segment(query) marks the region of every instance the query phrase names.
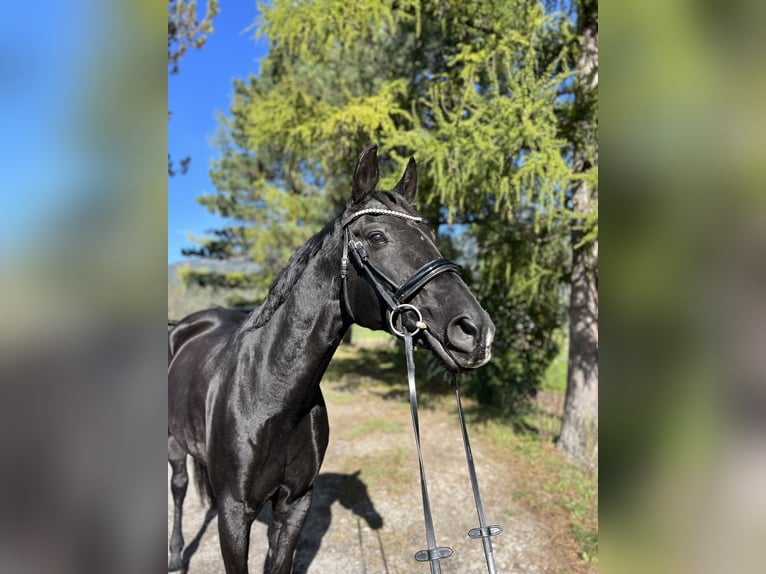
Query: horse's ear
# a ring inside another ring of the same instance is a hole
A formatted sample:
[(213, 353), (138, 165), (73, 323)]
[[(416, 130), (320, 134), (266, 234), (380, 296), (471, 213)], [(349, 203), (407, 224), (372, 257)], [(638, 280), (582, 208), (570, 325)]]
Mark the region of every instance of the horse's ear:
[(414, 158), (411, 157), (408, 163), (404, 173), (401, 179), (393, 190), (400, 194), (408, 203), (413, 204), (417, 190), (417, 165)]
[(379, 175), (377, 157), (377, 145), (373, 144), (365, 148), (359, 156), (353, 176), (352, 193), (352, 203), (357, 204), (363, 203), (368, 197), (374, 191), (379, 179)]

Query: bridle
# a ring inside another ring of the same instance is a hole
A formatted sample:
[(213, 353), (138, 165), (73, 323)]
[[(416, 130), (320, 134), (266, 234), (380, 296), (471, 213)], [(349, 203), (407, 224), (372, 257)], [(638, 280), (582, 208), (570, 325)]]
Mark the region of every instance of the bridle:
[(416, 331), (411, 334), (413, 335), (427, 328), (417, 307), (407, 303), (426, 285), (442, 273), (453, 272), (460, 275), (461, 268), (452, 261), (443, 258), (432, 260), (421, 267), (399, 286), (381, 270), (371, 262), (362, 243), (349, 228), (350, 224), (363, 215), (386, 215), (421, 223), (424, 218), (394, 210), (379, 208), (368, 208), (353, 213), (341, 223), (344, 234), (341, 267), (342, 288), (344, 305), (347, 314), (353, 321), (353, 315), (348, 304), (347, 282), (349, 254), (350, 253), (357, 267), (364, 275), (387, 306), (387, 317), (392, 333), (402, 337), (406, 334), (395, 327), (396, 316), (406, 311), (413, 311), (418, 318)]
[[(415, 559), (422, 562), (429, 561), (432, 574), (441, 574), (440, 560), (450, 557), (454, 551), (449, 547), (439, 547), (436, 543), (421, 449), (413, 351), (413, 336), (428, 328), (419, 309), (408, 302), (430, 282), (442, 273), (451, 272), (460, 275), (461, 268), (452, 261), (443, 258), (432, 260), (421, 267), (399, 286), (371, 262), (362, 243), (349, 228), (350, 224), (363, 215), (385, 215), (422, 223), (424, 218), (395, 210), (380, 208), (369, 208), (354, 212), (341, 222), (344, 236), (341, 264), (341, 296), (345, 312), (353, 322), (353, 314), (349, 306), (347, 285), (349, 252), (355, 264), (387, 306), (386, 312), (391, 332), (404, 339), (407, 364), (411, 412), (419, 465), (426, 535), (428, 548), (415, 553)], [(496, 574), (490, 537), (499, 534), (502, 530), (500, 526), (487, 526), (477, 480), (476, 473), (465, 423), (457, 380), (455, 380), (456, 401), (473, 493), (479, 520), (479, 527), (470, 530), (467, 535), (473, 539), (481, 538), (489, 574)], [(417, 316), (414, 330), (409, 332), (400, 317), (407, 311), (414, 312)], [(401, 319), (397, 328), (397, 316)]]

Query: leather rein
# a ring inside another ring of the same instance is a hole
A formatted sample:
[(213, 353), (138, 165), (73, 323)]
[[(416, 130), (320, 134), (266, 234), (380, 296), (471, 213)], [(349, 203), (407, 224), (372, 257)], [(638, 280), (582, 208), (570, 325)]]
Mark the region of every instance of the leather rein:
[[(344, 235), (341, 268), (343, 309), (353, 321), (353, 315), (349, 307), (347, 284), (349, 253), (355, 264), (387, 306), (386, 312), (391, 332), (404, 339), (407, 363), (409, 394), (412, 420), (418, 457), (426, 536), (428, 548), (415, 553), (415, 560), (430, 563), (431, 574), (441, 574), (440, 560), (450, 557), (454, 551), (449, 547), (439, 547), (436, 542), (421, 448), (413, 350), (413, 336), (428, 328), (419, 309), (408, 302), (431, 281), (442, 273), (451, 272), (460, 275), (460, 267), (453, 262), (443, 258), (432, 260), (421, 267), (399, 286), (370, 261), (364, 246), (349, 228), (349, 224), (364, 215), (386, 215), (422, 223), (423, 218), (394, 210), (379, 208), (370, 208), (355, 212), (341, 223)], [(479, 527), (469, 530), (468, 537), (476, 539), (481, 537), (489, 574), (496, 574), (490, 537), (498, 534), (503, 530), (497, 525), (487, 527), (463, 413), (458, 384), (455, 377), (456, 401), (474, 499), (479, 519)], [(409, 311), (417, 315), (414, 331), (408, 331), (401, 317), (403, 313)]]

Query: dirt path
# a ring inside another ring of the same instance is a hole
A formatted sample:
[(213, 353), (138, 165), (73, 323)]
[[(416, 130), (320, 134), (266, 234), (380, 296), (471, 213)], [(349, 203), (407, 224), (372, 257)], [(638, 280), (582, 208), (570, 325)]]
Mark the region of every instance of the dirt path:
[[(415, 562), (413, 553), (426, 547), (415, 447), (407, 402), (383, 397), (383, 393), (338, 383), (323, 383), (330, 419), (330, 444), (316, 485), (312, 509), (296, 553), (295, 574), (382, 574), (430, 572), (427, 564)], [(554, 531), (513, 497), (514, 491), (534, 489), (534, 485), (520, 484), (514, 473), (514, 460), (479, 434), (472, 434), (472, 445), (488, 523), (502, 525), (503, 533), (493, 538), (497, 572), (521, 574), (575, 572), (571, 552), (557, 543)], [(453, 407), (420, 410), (421, 438), (438, 545), (453, 547), (453, 557), (442, 561), (442, 573), (466, 574), (487, 572), (481, 542), (467, 538), (467, 531), (478, 525), (458, 422)], [(217, 522), (202, 506), (196, 492), (190, 487), (184, 508), (184, 534), (190, 574), (210, 574), (224, 572), (218, 542)], [(261, 573), (265, 556), (268, 513), (264, 512), (254, 524), (251, 535), (250, 572)], [(168, 528), (172, 523), (172, 501), (168, 499)]]

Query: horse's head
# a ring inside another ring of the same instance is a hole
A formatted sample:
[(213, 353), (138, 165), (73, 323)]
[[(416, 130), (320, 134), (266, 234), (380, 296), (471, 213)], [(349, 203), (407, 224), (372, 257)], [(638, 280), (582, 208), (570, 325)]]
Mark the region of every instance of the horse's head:
[(358, 470), (351, 474), (347, 474), (337, 475), (340, 479), (338, 500), (343, 507), (350, 510), (359, 517), (364, 519), (370, 528), (377, 530), (383, 526), (383, 518), (376, 509), (368, 492), (367, 486), (359, 477), (362, 470)]
[(450, 371), (460, 371), (479, 367), (489, 362), (495, 329), (491, 319), (459, 276), (459, 268), (442, 257), (435, 243), (434, 235), (411, 205), (417, 191), (417, 169), (415, 161), (411, 159), (399, 183), (391, 191), (374, 191), (378, 181), (377, 146), (369, 146), (360, 154), (353, 177), (353, 192), (342, 218), (344, 233), (344, 260), (352, 261), (350, 265), (344, 263), (344, 305), (354, 321), (367, 328), (390, 331), (394, 334), (415, 333), (414, 338), (431, 349)]

